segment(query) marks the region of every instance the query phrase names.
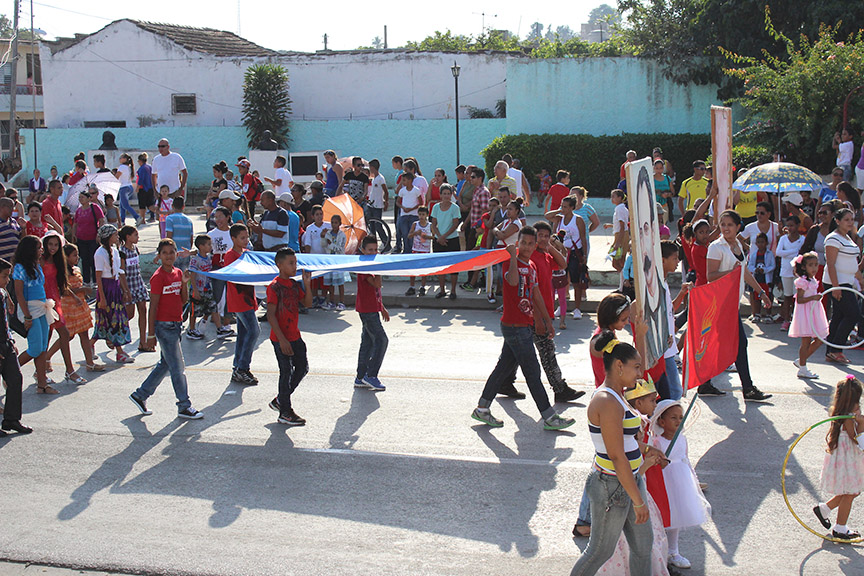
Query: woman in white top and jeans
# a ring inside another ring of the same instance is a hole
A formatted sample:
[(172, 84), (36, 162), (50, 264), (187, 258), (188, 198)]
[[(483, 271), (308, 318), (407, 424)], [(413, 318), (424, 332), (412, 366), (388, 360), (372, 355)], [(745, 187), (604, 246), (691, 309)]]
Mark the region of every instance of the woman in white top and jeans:
[[(855, 228), (853, 212), (846, 207), (835, 212), (832, 226), (836, 228), (825, 238), (825, 249), (826, 263), (823, 273), (822, 282), (826, 290), (832, 287), (841, 287), (854, 288), (855, 279), (864, 286), (864, 279), (858, 268), (858, 260), (861, 252), (857, 244), (848, 237)], [(839, 290), (831, 293), (834, 300), (827, 342), (844, 346), (852, 329), (861, 319), (861, 313), (858, 307), (856, 295), (846, 290)], [(840, 349), (828, 346), (826, 352), (826, 361), (846, 364), (850, 363)]]
[[(709, 283), (719, 280), (740, 265), (743, 279), (739, 289), (739, 301), (743, 290), (744, 281), (752, 287), (756, 296), (761, 298), (766, 307), (770, 305), (770, 299), (743, 264), (745, 257), (742, 245), (738, 238), (741, 221), (740, 215), (732, 209), (722, 212), (719, 219), (720, 237), (709, 245), (707, 254), (706, 275)], [(765, 402), (773, 395), (763, 393), (754, 385), (750, 376), (746, 334), (739, 315), (738, 322), (739, 343), (735, 364), (741, 381), (745, 401)], [(709, 381), (699, 386), (698, 393), (704, 396), (723, 396), (725, 392), (718, 390)]]
[(116, 176), (120, 182), (120, 187), (118, 191), (118, 201), (120, 205), (120, 214), (121, 224), (125, 225), (125, 222), (127, 213), (135, 217), (137, 212), (131, 205), (130, 198), (133, 192), (133, 176), (134, 170), (132, 158), (129, 154), (123, 153), (120, 157), (120, 165), (116, 170)]

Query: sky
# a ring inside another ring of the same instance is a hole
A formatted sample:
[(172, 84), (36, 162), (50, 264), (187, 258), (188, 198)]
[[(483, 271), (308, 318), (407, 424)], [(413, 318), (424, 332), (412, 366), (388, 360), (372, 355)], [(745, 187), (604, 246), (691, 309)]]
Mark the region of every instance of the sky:
[[(388, 46), (392, 48), (423, 39), (437, 30), (477, 36), (484, 25), (488, 28), (509, 30), (524, 37), (534, 21), (553, 26), (567, 25), (577, 33), (591, 10), (604, 2), (600, 0), (537, 0), (530, 2), (510, 0), (465, 2), (457, 0), (443, 0), (411, 2), (376, 1), (361, 3), (356, 1), (332, 0), (322, 3), (299, 0), (150, 0), (143, 2), (123, 2), (99, 0), (33, 0), (34, 28), (44, 30), (46, 39), (95, 32), (112, 21), (127, 18), (154, 22), (212, 28), (234, 32), (255, 43), (271, 49), (312, 52), (323, 48), (323, 34), (328, 34), (328, 49), (345, 50), (371, 45), (374, 37), (383, 37), (384, 25), (388, 30)], [(21, 0), (20, 27), (30, 27), (31, 0)], [(5, 0), (6, 7), (0, 10), (11, 19), (14, 6), (13, 0)], [(614, 0), (606, 0), (609, 5), (616, 6)]]

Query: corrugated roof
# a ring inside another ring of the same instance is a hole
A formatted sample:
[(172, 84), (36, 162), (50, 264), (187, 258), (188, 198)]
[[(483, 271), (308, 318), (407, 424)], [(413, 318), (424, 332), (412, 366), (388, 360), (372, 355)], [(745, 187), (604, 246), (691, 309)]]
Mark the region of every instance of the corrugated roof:
[[(199, 28), (169, 24), (147, 22), (129, 19), (123, 19), (144, 30), (164, 37), (189, 50), (216, 56), (229, 57), (261, 57), (278, 55), (276, 51), (265, 48), (227, 31), (223, 31), (210, 28)], [(54, 42), (45, 42), (52, 48), (52, 54), (66, 49), (82, 41), (123, 20), (118, 20), (110, 24), (93, 34), (85, 35), (76, 34), (74, 39), (59, 38)]]

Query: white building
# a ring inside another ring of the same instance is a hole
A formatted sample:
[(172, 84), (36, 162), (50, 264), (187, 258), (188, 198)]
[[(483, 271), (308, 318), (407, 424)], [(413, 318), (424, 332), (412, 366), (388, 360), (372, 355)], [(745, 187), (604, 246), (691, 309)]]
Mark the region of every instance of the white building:
[(359, 119), (439, 119), (455, 116), (454, 83), (451, 67), (455, 61), (462, 68), (459, 80), (460, 106), (494, 109), (497, 101), (505, 98), (506, 62), (513, 54), (500, 52), (474, 53), (415, 52), (400, 50), (365, 50), (315, 53), (275, 52), (225, 31), (125, 20), (115, 21), (95, 33), (42, 43), (41, 56), (45, 89), (45, 123), (48, 128), (179, 126), (238, 126), (242, 124), (242, 84), (245, 70), (254, 63), (271, 62), (282, 64), (289, 72), (293, 118), (300, 120)]

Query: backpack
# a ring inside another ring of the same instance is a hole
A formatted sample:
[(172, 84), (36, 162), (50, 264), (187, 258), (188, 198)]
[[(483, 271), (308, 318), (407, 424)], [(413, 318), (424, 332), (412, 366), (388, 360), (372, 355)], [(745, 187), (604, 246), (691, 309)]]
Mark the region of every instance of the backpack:
[(265, 190), (264, 186), (262, 182), (259, 178), (253, 176), (254, 201), (260, 201), (261, 194)]

